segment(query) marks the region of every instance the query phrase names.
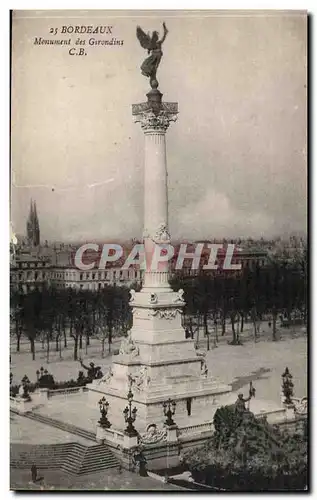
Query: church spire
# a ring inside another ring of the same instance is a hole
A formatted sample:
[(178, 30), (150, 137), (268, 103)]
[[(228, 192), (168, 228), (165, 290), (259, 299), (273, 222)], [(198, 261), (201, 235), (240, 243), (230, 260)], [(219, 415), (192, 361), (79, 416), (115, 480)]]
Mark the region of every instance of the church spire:
[(36, 202), (31, 199), (30, 204), (30, 208), (29, 215), (27, 221), (27, 236), (28, 244), (31, 246), (39, 246), (40, 242), (40, 234), (39, 223), (37, 213)]
[(34, 229), (34, 246), (39, 246), (40, 242), (40, 233), (39, 222), (37, 214), (36, 202), (34, 200), (33, 205), (33, 211)]

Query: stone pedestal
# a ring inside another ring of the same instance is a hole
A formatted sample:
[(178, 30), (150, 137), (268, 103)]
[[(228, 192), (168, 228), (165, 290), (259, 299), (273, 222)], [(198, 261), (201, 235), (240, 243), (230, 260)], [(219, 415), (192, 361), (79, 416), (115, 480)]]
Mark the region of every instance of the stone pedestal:
[(285, 416), (286, 420), (294, 420), (295, 418), (295, 408), (294, 404), (291, 403), (291, 404), (284, 403), (285, 412)]
[(167, 434), (166, 441), (169, 443), (174, 443), (178, 441), (177, 428), (176, 424), (175, 426), (171, 426), (167, 427)]
[(123, 447), (126, 449), (133, 449), (137, 447), (138, 445), (138, 437), (139, 436), (135, 435), (132, 436), (126, 433), (124, 435)]
[(109, 420), (120, 429), (124, 428), (123, 411), (127, 403), (127, 394), (131, 386), (133, 394), (133, 404), (137, 409), (135, 428), (143, 433), (149, 424), (162, 425), (164, 420), (163, 402), (170, 398), (176, 402), (175, 423), (185, 418), (199, 418), (203, 411), (208, 407), (210, 419), (223, 397), (230, 393), (232, 387), (215, 381), (202, 356), (197, 356), (193, 340), (186, 340), (181, 318), (184, 304), (183, 291), (174, 292), (169, 285), (169, 266), (163, 252), (171, 252), (168, 222), (167, 169), (165, 135), (171, 122), (176, 121), (178, 110), (177, 103), (162, 103), (162, 94), (154, 88), (147, 96), (148, 102), (133, 105), (132, 112), (135, 122), (140, 123), (145, 136), (144, 175), (144, 241), (146, 260), (146, 268), (143, 289), (138, 293), (132, 292), (130, 303), (133, 314), (133, 325), (128, 339), (124, 340), (109, 373), (99, 381), (90, 386), (89, 396), (93, 404), (104, 394), (109, 403)]
[(28, 400), (18, 396), (19, 397), (10, 397), (10, 410), (16, 411), (20, 413), (26, 413), (30, 411), (32, 411), (33, 407), (36, 406), (36, 402), (32, 399)]

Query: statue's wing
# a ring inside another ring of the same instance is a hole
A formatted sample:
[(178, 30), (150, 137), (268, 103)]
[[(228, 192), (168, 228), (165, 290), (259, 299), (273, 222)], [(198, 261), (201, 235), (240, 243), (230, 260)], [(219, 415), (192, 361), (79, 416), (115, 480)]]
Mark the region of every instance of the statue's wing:
[(136, 31), (137, 37), (141, 45), (144, 49), (149, 49), (151, 42), (151, 40), (149, 36), (142, 30), (140, 26), (137, 26), (137, 30)]

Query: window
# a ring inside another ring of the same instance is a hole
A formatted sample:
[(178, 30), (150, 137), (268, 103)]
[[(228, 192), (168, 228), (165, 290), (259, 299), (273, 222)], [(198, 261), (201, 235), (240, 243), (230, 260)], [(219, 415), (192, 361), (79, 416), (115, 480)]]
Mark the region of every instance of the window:
[(95, 273), (92, 273), (92, 278), (94, 281), (95, 277)]
[(80, 273), (80, 280), (83, 280), (83, 273)]

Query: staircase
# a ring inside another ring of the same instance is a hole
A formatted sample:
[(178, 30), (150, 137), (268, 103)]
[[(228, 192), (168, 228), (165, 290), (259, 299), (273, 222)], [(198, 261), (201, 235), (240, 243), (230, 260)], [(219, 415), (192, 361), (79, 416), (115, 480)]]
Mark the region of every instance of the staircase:
[(73, 475), (83, 475), (120, 466), (119, 461), (106, 445), (95, 445), (90, 447), (86, 447), (78, 443), (64, 443), (66, 444), (44, 445), (28, 445), (12, 444), (10, 447), (10, 466), (14, 468), (25, 469), (30, 469), (32, 464), (36, 464), (38, 469), (59, 469)]
[(40, 469), (60, 469), (65, 461), (69, 456), (70, 458), (74, 447), (79, 456), (81, 445), (77, 445), (77, 443), (71, 443), (48, 445), (43, 445), (17, 444), (10, 444), (10, 466), (21, 469), (29, 469), (33, 463)]
[[(70, 474), (76, 475), (87, 474), (111, 468), (118, 467), (120, 463), (107, 445), (103, 444), (97, 444), (85, 446), (79, 443), (71, 442), (48, 445), (10, 444), (10, 466), (16, 468), (30, 469), (33, 463), (40, 469), (60, 469)], [(38, 414), (31, 412), (22, 414), (25, 417), (31, 419), (61, 430), (81, 437), (89, 441), (96, 442), (95, 434), (75, 426)]]
[[(73, 472), (76, 474), (86, 474), (95, 472), (111, 468), (118, 467), (120, 463), (118, 459), (114, 456), (111, 450), (105, 445), (100, 444), (87, 448), (82, 461), (80, 467), (77, 472)], [(68, 473), (72, 471), (67, 470)]]

